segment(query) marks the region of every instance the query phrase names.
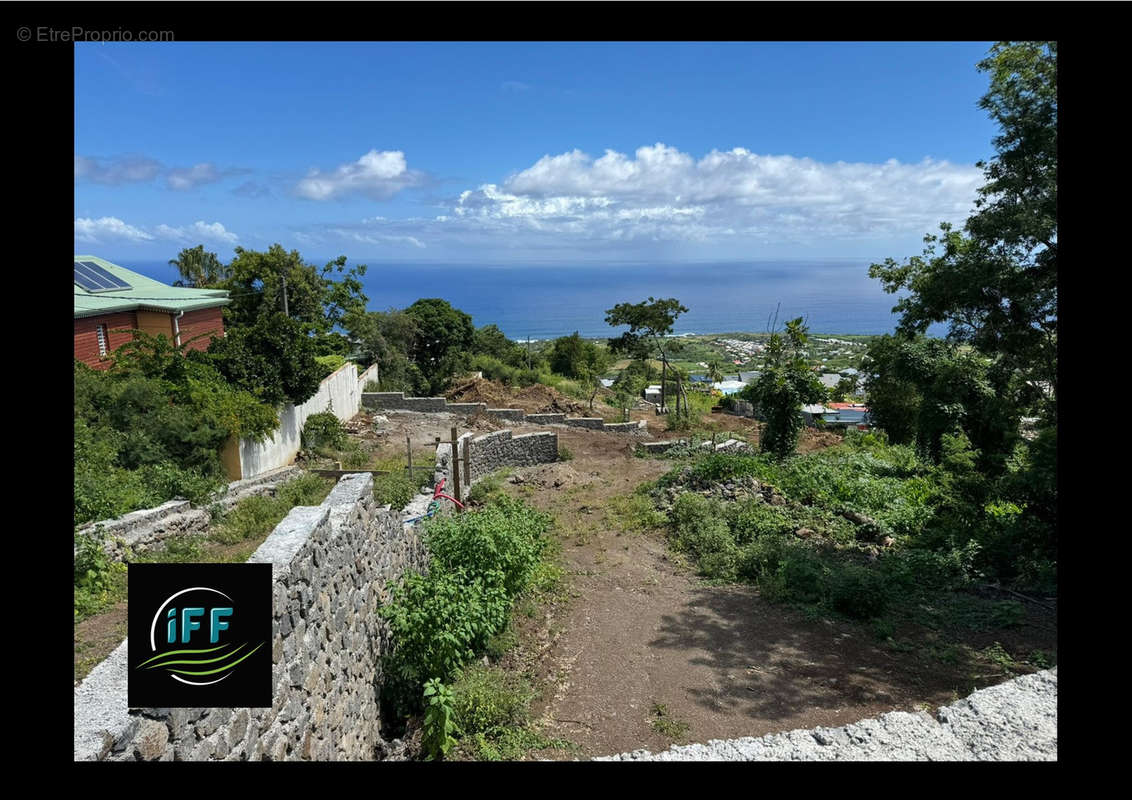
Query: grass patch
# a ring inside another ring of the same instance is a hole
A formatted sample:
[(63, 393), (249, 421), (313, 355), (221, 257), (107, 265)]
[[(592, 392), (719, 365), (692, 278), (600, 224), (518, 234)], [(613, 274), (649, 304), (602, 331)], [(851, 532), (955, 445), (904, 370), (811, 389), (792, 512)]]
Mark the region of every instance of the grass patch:
[(667, 516), (656, 509), (652, 501), (648, 496), (635, 492), (630, 494), (610, 498), (606, 510), (606, 516), (609, 524), (625, 532), (639, 533), (661, 529), (667, 524)]
[(482, 478), (472, 485), (468, 495), (468, 500), (471, 505), (482, 506), (487, 505), (492, 498), (503, 493), (503, 482), (514, 472), (513, 468), (507, 467)]
[[(215, 543), (229, 545), (266, 537), (282, 520), (294, 506), (315, 506), (323, 501), (333, 485), (333, 481), (313, 474), (306, 474), (294, 480), (284, 484), (277, 489), (275, 496), (258, 495), (244, 498), (225, 514), (219, 525), (209, 537)], [(166, 546), (167, 551), (172, 543)]]
[(690, 725), (671, 716), (666, 704), (655, 703), (650, 707), (649, 718), (650, 726), (654, 732), (658, 733), (674, 741), (682, 741), (690, 729)]

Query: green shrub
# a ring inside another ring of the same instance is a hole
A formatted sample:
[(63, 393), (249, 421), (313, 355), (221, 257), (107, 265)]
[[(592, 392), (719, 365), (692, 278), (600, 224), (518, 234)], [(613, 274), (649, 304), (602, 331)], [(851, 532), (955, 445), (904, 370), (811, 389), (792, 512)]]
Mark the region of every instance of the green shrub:
[(314, 360), (319, 366), (324, 378), (331, 375), (343, 366), (346, 362), (345, 356), (333, 354), (329, 355), (316, 356)]
[(480, 576), (498, 576), (508, 596), (513, 597), (525, 589), (546, 545), (546, 534), (551, 524), (550, 517), (534, 510), (520, 501), (499, 495), (485, 508), (474, 513), (430, 519), (426, 526), (426, 537), (433, 564), (449, 570), (463, 569)]
[(340, 421), (331, 411), (313, 413), (307, 418), (302, 431), (302, 446), (306, 449), (315, 449), (326, 448), (341, 449), (346, 446), (347, 435)]
[(785, 553), (775, 573), (765, 575), (759, 584), (760, 589), (770, 600), (788, 602), (819, 603), (825, 598), (825, 569), (819, 557), (800, 547), (792, 547)]
[(92, 533), (75, 534), (74, 581), (74, 617), (76, 622), (98, 613), (118, 597), (122, 578), (126, 569), (125, 565), (114, 561), (105, 551), (105, 533), (101, 527), (96, 527)]
[(373, 380), (368, 380), (363, 390), (366, 393), (374, 393), (382, 391), (378, 382)]
[(215, 527), (211, 537), (214, 541), (224, 544), (233, 544), (267, 536), (287, 515), (294, 506), (315, 506), (321, 503), (333, 485), (333, 481), (308, 473), (281, 485), (273, 496), (255, 495), (244, 498), (214, 523)]
[(463, 570), (449, 572), (441, 565), (432, 565), (427, 577), (411, 571), (394, 591), (391, 601), (380, 609), (380, 615), (389, 622), (394, 649), (383, 661), (386, 676), (385, 699), (399, 716), (416, 711), (422, 685), (431, 678), (446, 680), (465, 664), (475, 658), (490, 637), (506, 625), (509, 599), (498, 575), (474, 576)]
[(108, 587), (112, 559), (105, 553), (105, 532), (100, 526), (88, 533), (76, 534), (74, 538), (76, 550), (74, 558), (74, 586), (100, 592)]
[(453, 719), (453, 699), (451, 691), (439, 680), (433, 679), (425, 684), (423, 695), (426, 705), (426, 712), (423, 719), (422, 744), (427, 760), (444, 757), (457, 742), (452, 735), (457, 729)]
[(887, 588), (883, 577), (878, 571), (861, 566), (847, 566), (836, 571), (831, 582), (830, 597), (833, 608), (851, 618), (865, 620), (879, 616), (886, 609), (888, 602)]
[(264, 496), (252, 496), (243, 499), (230, 510), (217, 530), (213, 532), (212, 537), (215, 541), (225, 544), (233, 544), (266, 535), (285, 517), (288, 509), (275, 498)]
[(696, 560), (701, 573), (708, 577), (720, 579), (733, 579), (736, 574), (738, 551), (726, 521), (721, 503), (707, 499), (692, 493), (684, 493), (677, 497), (672, 510), (674, 532), (673, 541), (677, 548), (692, 555)]
[(410, 572), (394, 590), (392, 600), (380, 609), (380, 615), (389, 622), (394, 648), (383, 660), (386, 677), (382, 700), (396, 717), (415, 711), (420, 700), (420, 687), (432, 677), (445, 681), (486, 649), (491, 638), (506, 628), (513, 598), (532, 583), (539, 573), (540, 557), (546, 546), (551, 517), (504, 496), (493, 499), (486, 508), (456, 516), (435, 518), (426, 523), (425, 533), (431, 557), (428, 575)]
[(472, 505), (484, 505), (493, 497), (501, 493), (503, 481), (512, 472), (509, 467), (482, 478), (474, 484), (469, 491), (468, 500)]
[(675, 411), (669, 411), (666, 415), (666, 430), (671, 431), (683, 431), (690, 430), (692, 426), (692, 417), (687, 413), (682, 411), (678, 413)]
[(528, 707), (535, 694), (532, 688), (518, 675), (499, 668), (475, 664), (464, 668), (452, 685), (453, 708), (458, 727), (465, 737), (479, 733), (490, 734), (501, 728), (524, 726), (528, 721)]
[(766, 536), (751, 540), (743, 546), (737, 557), (737, 576), (751, 582), (757, 582), (766, 576), (771, 576), (776, 574), (782, 561), (786, 554), (788, 546), (784, 538), (777, 536)]
[(571, 451), (563, 444), (559, 444), (558, 451), (558, 461), (570, 461), (574, 457)]
[(405, 474), (396, 472), (385, 475), (375, 475), (374, 480), (374, 496), (377, 503), (381, 505), (388, 505), (395, 510), (402, 510), (421, 488)]
[(363, 470), (368, 466), (371, 460), (371, 456), (367, 453), (361, 443), (355, 440), (349, 440), (344, 448), (339, 451), (337, 460), (340, 461), (344, 469), (352, 469)]
[(335, 481), (310, 473), (306, 473), (279, 486), (276, 492), (276, 498), (285, 506), (288, 511), (295, 506), (315, 506), (320, 504), (326, 497), (334, 485)]

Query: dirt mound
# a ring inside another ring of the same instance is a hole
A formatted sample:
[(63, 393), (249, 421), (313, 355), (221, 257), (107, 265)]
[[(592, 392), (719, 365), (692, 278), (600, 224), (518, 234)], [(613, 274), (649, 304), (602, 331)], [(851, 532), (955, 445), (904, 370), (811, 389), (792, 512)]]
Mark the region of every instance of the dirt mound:
[(563, 489), (575, 486), (589, 486), (592, 482), (593, 478), (588, 478), (580, 473), (569, 464), (559, 462), (549, 464), (517, 469), (508, 482), (518, 485), (532, 485), (543, 488)]
[(450, 402), (469, 403), (486, 403), (489, 408), (521, 408), (527, 413), (578, 413), (584, 410), (583, 405), (567, 397), (551, 387), (537, 384), (519, 389), (504, 386), (494, 381), (477, 378), (459, 382), (447, 391), (445, 396)]
[(526, 408), (527, 403), (532, 406), (531, 411), (535, 413), (575, 413), (585, 411), (585, 406), (578, 402), (567, 397), (555, 389), (541, 384), (535, 384), (521, 389), (516, 393), (516, 399)]
[(829, 431), (822, 431), (811, 428), (803, 428), (798, 445), (798, 452), (803, 453), (813, 452), (840, 444), (844, 437), (840, 434)]

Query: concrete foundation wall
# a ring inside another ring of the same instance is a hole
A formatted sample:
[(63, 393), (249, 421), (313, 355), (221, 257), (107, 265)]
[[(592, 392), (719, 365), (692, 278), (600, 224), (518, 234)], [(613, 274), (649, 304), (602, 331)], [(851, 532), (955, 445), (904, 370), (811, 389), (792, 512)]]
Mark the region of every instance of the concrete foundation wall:
[(318, 393), (301, 405), (286, 404), (280, 412), (280, 425), (268, 440), (260, 442), (250, 439), (241, 439), (239, 456), (241, 475), (232, 477), (250, 478), (291, 463), (301, 448), (301, 433), (306, 420), (312, 414), (331, 410), (340, 421), (347, 421), (357, 414), (361, 406), (361, 392), (359, 387), (357, 369), (353, 363), (347, 363), (321, 382)]

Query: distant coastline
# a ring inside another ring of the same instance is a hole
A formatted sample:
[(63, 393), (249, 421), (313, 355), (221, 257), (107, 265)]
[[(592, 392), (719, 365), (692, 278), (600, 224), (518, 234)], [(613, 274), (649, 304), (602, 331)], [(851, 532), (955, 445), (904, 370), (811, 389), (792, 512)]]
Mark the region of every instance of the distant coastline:
[[(898, 318), (891, 312), (898, 298), (884, 293), (879, 283), (867, 277), (868, 262), (755, 261), (747, 263), (716, 263), (595, 266), (477, 266), (467, 265), (371, 264), (362, 282), (372, 311), (406, 307), (421, 298), (441, 297), (472, 316), (476, 327), (493, 324), (515, 341), (551, 339), (577, 332), (585, 338), (609, 338), (615, 330), (604, 323), (605, 310), (620, 302), (639, 302), (649, 297), (675, 297), (690, 310), (677, 321), (674, 336), (765, 332), (778, 310), (778, 328), (787, 320), (801, 315), (815, 335), (871, 336), (893, 332)], [(167, 262), (121, 259), (117, 262), (169, 284), (179, 276)], [(933, 326), (931, 335), (945, 334), (944, 326)]]

